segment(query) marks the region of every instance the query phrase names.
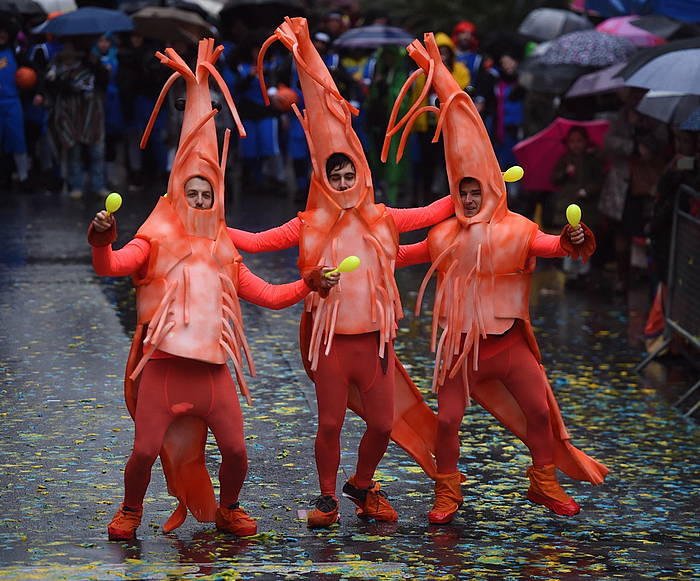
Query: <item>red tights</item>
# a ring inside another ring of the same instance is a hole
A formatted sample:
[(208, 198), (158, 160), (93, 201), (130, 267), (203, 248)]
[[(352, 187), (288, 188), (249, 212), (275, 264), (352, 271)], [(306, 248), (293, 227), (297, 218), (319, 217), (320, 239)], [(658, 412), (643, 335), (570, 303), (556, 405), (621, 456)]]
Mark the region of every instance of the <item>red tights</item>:
[(227, 366), (211, 364), (183, 358), (164, 358), (149, 361), (144, 368), (140, 381), (135, 418), (135, 435), (133, 449), (125, 470), (125, 490), (124, 505), (135, 508), (141, 507), (150, 479), (152, 466), (160, 452), (167, 429), (174, 420), (181, 415), (194, 415), (203, 419), (212, 431), (216, 439), (222, 458), (219, 472), (221, 505), (226, 506), (236, 502), (247, 471), (247, 457), (243, 434), (243, 422), (236, 389)]
[(370, 487), (374, 473), (388, 446), (393, 422), (394, 368), (395, 370), (393, 345), (389, 345), (385, 354), (388, 362), (386, 373), (382, 369), (381, 361), (378, 355), (378, 332), (356, 335), (335, 335), (331, 349), (327, 358), (322, 351), (314, 377), (318, 408), (318, 428), (315, 444), (315, 455), (321, 490), (321, 494), (335, 496), (337, 473), (340, 461), (340, 435), (345, 416), (350, 385), (356, 385), (360, 393), (366, 427), (358, 452), (355, 483), (359, 488)]
[[(489, 337), (482, 346), (489, 343), (486, 355), (493, 354), (489, 357), (480, 356), (478, 371), (471, 371), (472, 361), (470, 356), (468, 363), (470, 371), (469, 380), (471, 386), (481, 380), (498, 379), (506, 386), (525, 414), (527, 425), (527, 443), (534, 465), (541, 466), (553, 463), (553, 435), (546, 392), (547, 385), (539, 364), (535, 358), (517, 325), (504, 337)], [(448, 378), (438, 392), (438, 422), (436, 452), (437, 469), (441, 473), (456, 473), (460, 449), (459, 432), (466, 404), (465, 393), (461, 373), (452, 378)], [(503, 350), (498, 348), (500, 341), (504, 346)]]

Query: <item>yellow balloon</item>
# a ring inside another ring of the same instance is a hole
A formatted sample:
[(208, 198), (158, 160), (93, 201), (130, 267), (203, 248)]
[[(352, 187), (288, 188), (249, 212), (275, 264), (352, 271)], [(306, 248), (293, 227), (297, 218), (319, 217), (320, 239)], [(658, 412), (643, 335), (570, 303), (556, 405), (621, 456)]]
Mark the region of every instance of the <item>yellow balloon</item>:
[(507, 170), (503, 173), (503, 177), (504, 181), (509, 182), (514, 182), (518, 181), (523, 178), (524, 173), (524, 169), (520, 166), (512, 166)]
[(567, 220), (572, 227), (575, 228), (577, 227), (581, 219), (581, 208), (576, 204), (570, 204), (566, 210), (566, 216)]
[(338, 266), (338, 267), (331, 271), (325, 273), (325, 276), (328, 277), (332, 274), (339, 273), (345, 273), (353, 271), (357, 269), (360, 265), (360, 261), (359, 257), (351, 255), (342, 260)]
[(113, 192), (108, 195), (105, 201), (105, 205), (106, 211), (110, 214), (114, 213), (121, 207), (122, 203), (122, 198), (119, 193)]

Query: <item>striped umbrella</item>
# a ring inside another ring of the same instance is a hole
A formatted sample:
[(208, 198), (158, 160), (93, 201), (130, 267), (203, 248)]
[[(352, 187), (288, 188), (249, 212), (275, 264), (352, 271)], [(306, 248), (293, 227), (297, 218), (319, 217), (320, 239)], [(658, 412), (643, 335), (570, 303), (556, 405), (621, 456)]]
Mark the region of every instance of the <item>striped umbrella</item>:
[(347, 48), (374, 49), (384, 45), (395, 45), (406, 46), (414, 40), (415, 36), (400, 28), (381, 25), (372, 25), (368, 26), (350, 29), (341, 35), (334, 41), (333, 46), (339, 48)]

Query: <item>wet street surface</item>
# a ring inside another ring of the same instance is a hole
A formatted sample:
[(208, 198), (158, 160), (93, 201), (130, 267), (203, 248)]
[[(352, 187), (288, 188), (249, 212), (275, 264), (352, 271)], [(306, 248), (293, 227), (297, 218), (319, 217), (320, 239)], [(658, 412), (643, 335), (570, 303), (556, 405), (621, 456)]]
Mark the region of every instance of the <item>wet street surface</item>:
[[(450, 526), (428, 526), (426, 516), (432, 502), (432, 483), (403, 451), (392, 443), (377, 475), (400, 516), (396, 525), (358, 521), (349, 501), (341, 501), (341, 523), (327, 531), (309, 532), (302, 517), (318, 492), (313, 455), (315, 412), (313, 387), (303, 371), (297, 347), (299, 305), (277, 313), (243, 303), (244, 321), (259, 376), (249, 381), (255, 406), (243, 408), (250, 467), (240, 502), (258, 521), (259, 535), (240, 540), (217, 533), (212, 523), (197, 523), (192, 516), (174, 533), (163, 534), (160, 527), (176, 504), (167, 493), (159, 462), (154, 468), (137, 543), (107, 542), (106, 526), (122, 498), (124, 465), (131, 449), (133, 426), (123, 401), (122, 374), (133, 326), (133, 294), (127, 279), (99, 279), (92, 271), (85, 231), (100, 202), (37, 194), (0, 198), (0, 372), (2, 376), (0, 442), (0, 579), (408, 579), (698, 579), (699, 437), (695, 422), (685, 419), (671, 403), (691, 380), (655, 362), (648, 371), (656, 380), (639, 378), (633, 369), (643, 356), (638, 337), (646, 305), (644, 288), (635, 299), (587, 289), (565, 289), (558, 271), (546, 268), (537, 274), (532, 295), (532, 315), (544, 362), (574, 443), (611, 469), (605, 484), (595, 487), (561, 477), (564, 488), (580, 502), (583, 511), (572, 519), (558, 516), (526, 500), (528, 456), (525, 447), (478, 407), (468, 409), (463, 425), (461, 471), (467, 476), (464, 507)], [(428, 348), (430, 317), (410, 315), (425, 267), (416, 265), (397, 274), (407, 316), (402, 320), (396, 351), (432, 406), (437, 402), (429, 391), (433, 360)], [(282, 198), (266, 197), (241, 203), (229, 210), (229, 224), (253, 230), (274, 226), (294, 216), (294, 209)], [(245, 256), (246, 265), (265, 279), (280, 284), (297, 278), (295, 249), (279, 253)], [(117, 215), (120, 236), (117, 248), (129, 240), (156, 200), (149, 194), (132, 194)], [(351, 475), (363, 422), (348, 413), (338, 487)], [(208, 444), (210, 473), (216, 474), (219, 458), (212, 438)]]

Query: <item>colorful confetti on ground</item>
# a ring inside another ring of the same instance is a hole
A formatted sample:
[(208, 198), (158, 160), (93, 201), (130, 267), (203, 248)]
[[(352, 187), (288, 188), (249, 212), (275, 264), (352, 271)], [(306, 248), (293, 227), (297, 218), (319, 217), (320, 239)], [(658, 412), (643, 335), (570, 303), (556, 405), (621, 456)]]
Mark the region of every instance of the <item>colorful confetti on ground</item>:
[[(243, 315), (260, 376), (250, 383), (255, 405), (244, 409), (250, 470), (240, 501), (258, 520), (260, 535), (241, 540), (218, 534), (211, 523), (196, 523), (192, 517), (178, 531), (165, 535), (159, 528), (175, 505), (166, 490), (158, 463), (155, 467), (137, 543), (108, 543), (104, 527), (121, 500), (123, 471), (134, 430), (123, 403), (121, 375), (129, 344), (129, 281), (99, 279), (92, 274), (83, 232), (95, 207), (62, 199), (49, 206), (36, 196), (0, 208), (0, 372), (2, 376), (0, 439), (0, 579), (320, 579), (567, 579), (688, 579), (700, 577), (697, 555), (698, 431), (662, 395), (639, 380), (633, 371), (642, 354), (628, 344), (630, 314), (624, 301), (604, 294), (562, 290), (561, 278), (554, 269), (539, 272), (533, 292), (533, 320), (548, 371), (574, 443), (612, 468), (606, 483), (596, 488), (562, 478), (566, 489), (582, 504), (582, 512), (574, 518), (559, 517), (525, 500), (527, 450), (480, 408), (469, 408), (463, 426), (461, 470), (467, 475), (464, 506), (451, 526), (427, 526), (426, 515), (432, 500), (431, 483), (400, 448), (392, 445), (377, 474), (401, 517), (395, 525), (359, 521), (348, 502), (342, 501), (342, 522), (328, 531), (310, 532), (302, 519), (317, 491), (313, 454), (314, 390), (302, 370), (296, 344), (299, 307), (273, 313), (246, 304)], [(397, 351), (432, 406), (436, 400), (428, 392), (432, 361), (427, 344), (429, 318), (409, 316), (424, 268), (414, 267), (398, 274), (408, 316), (402, 322)], [(295, 252), (245, 257), (253, 271), (274, 283), (296, 279)], [(349, 413), (338, 485), (351, 473), (363, 423)], [(123, 243), (143, 215), (126, 210), (119, 216)], [(211, 473), (215, 474), (219, 455), (212, 439), (208, 444)], [(255, 229), (252, 213), (231, 222)]]

